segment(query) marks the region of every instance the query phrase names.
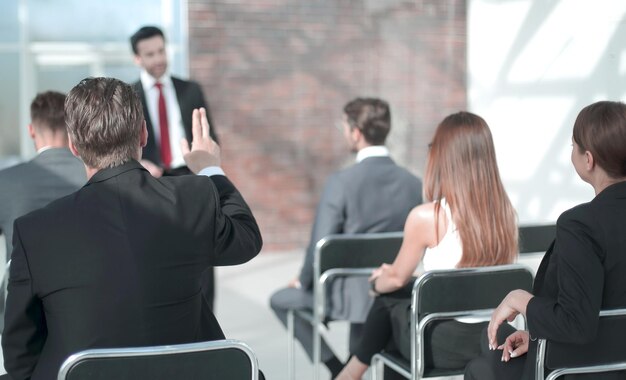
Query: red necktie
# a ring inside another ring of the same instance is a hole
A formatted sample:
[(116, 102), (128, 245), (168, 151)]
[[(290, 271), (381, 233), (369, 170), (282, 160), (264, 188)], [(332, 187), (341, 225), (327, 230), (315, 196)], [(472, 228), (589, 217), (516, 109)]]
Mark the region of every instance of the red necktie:
[(162, 90), (163, 84), (158, 81), (155, 85), (159, 91), (158, 100), (159, 126), (160, 124), (160, 150), (162, 162), (165, 168), (169, 168), (171, 163), (171, 152), (169, 135), (168, 120), (166, 105), (165, 99)]

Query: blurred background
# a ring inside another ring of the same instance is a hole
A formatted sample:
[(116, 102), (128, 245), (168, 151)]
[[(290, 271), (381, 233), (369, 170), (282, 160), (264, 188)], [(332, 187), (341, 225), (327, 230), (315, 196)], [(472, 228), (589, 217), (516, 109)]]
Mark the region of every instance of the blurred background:
[[(0, 168), (31, 158), (35, 152), (27, 132), (29, 103), (37, 92), (51, 89), (66, 92), (87, 76), (113, 76), (132, 83), (140, 76), (127, 38), (142, 25), (159, 25), (166, 33), (171, 72), (201, 83), (222, 143), (224, 168), (243, 193), (257, 217), (265, 242), (263, 253), (253, 264), (219, 270), (217, 311), (228, 336), (256, 342), (262, 364), (277, 367), (269, 378), (284, 378), (284, 332), (270, 314), (266, 297), (297, 273), (320, 192), (329, 174), (352, 161), (340, 132), (334, 127), (344, 104), (356, 96), (378, 96), (390, 102), (394, 122), (388, 144), (395, 160), (419, 175), (423, 173), (428, 143), (439, 121), (449, 113), (466, 109), (485, 117), (493, 132), (502, 177), (522, 224), (552, 222), (565, 209), (593, 198), (593, 190), (578, 178), (570, 163), (572, 125), (580, 108), (600, 99), (626, 100), (626, 2), (619, 0), (317, 0), (114, 0), (99, 2), (72, 0), (4, 0), (0, 6)], [(267, 319), (270, 327), (258, 335), (259, 322), (238, 320), (236, 310), (257, 310), (247, 315)]]

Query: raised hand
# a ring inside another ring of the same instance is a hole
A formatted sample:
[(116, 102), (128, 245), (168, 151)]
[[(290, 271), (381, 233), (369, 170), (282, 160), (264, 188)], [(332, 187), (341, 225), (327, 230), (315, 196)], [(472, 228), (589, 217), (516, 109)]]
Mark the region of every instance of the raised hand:
[(192, 136), (193, 140), (190, 148), (189, 143), (183, 138), (180, 142), (184, 160), (191, 171), (196, 174), (201, 170), (210, 166), (220, 166), (221, 162), (221, 154), (219, 145), (210, 137), (210, 127), (206, 115), (206, 111), (203, 107), (199, 109), (194, 109), (192, 116)]

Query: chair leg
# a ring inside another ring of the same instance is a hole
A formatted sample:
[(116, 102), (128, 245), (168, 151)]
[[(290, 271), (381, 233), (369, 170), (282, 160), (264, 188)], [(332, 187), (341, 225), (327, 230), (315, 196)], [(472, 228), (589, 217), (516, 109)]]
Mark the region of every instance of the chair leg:
[(371, 372), (371, 380), (384, 380), (384, 364), (378, 357), (374, 356), (372, 359), (370, 370)]
[(294, 310), (288, 310), (287, 315), (287, 330), (288, 342), (287, 340), (288, 354), (287, 360), (288, 378), (290, 380), (295, 380), (295, 339), (294, 316)]
[(320, 325), (314, 317), (313, 326), (313, 380), (319, 380), (320, 378), (321, 351), (321, 336)]

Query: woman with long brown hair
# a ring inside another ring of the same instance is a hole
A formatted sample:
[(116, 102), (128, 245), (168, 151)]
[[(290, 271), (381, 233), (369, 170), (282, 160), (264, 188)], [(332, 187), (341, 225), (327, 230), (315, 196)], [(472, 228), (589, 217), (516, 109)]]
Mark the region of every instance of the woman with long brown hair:
[[(359, 379), (367, 369), (373, 355), (391, 344), (408, 359), (410, 355), (408, 308), (412, 286), (411, 279), (422, 260), (424, 270), (445, 269), (505, 264), (512, 263), (518, 253), (516, 215), (500, 179), (491, 132), (485, 121), (480, 116), (467, 112), (460, 112), (447, 116), (438, 126), (430, 147), (424, 184), (426, 203), (414, 208), (409, 215), (405, 224), (403, 244), (393, 264), (384, 264), (373, 272), (370, 280), (373, 291), (380, 294), (369, 313), (364, 327), (361, 344), (337, 379)], [(480, 354), (479, 337), (487, 322), (451, 320), (433, 323), (431, 328), (426, 330), (426, 367), (447, 368), (463, 368), (468, 361)]]

